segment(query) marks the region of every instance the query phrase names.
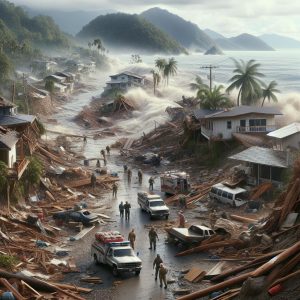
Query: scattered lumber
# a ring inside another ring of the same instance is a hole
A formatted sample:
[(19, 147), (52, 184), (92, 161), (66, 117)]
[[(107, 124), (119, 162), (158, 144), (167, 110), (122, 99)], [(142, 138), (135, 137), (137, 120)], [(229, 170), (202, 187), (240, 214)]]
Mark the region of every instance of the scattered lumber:
[(259, 220), (248, 218), (246, 217), (233, 214), (232, 215), (231, 213), (230, 218), (236, 221), (238, 221), (244, 223), (257, 223), (258, 221)]

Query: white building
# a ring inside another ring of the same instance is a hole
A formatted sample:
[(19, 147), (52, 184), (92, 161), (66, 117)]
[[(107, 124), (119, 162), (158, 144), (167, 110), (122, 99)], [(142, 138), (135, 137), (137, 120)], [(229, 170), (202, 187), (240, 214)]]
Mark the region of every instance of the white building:
[(112, 79), (106, 83), (106, 90), (115, 89), (127, 90), (128, 89), (132, 87), (139, 87), (144, 86), (145, 82), (144, 80), (145, 80), (144, 76), (141, 76), (128, 71), (126, 71), (109, 77)]
[(272, 140), (273, 148), (273, 149), (278, 150), (285, 151), (289, 149), (290, 150), (300, 150), (300, 123), (295, 122), (281, 128), (272, 132), (267, 134)]
[(17, 153), (16, 146), (19, 140), (18, 135), (17, 137), (17, 132), (13, 131), (9, 131), (5, 133), (0, 132), (0, 161), (4, 162), (7, 166), (9, 168), (13, 168), (17, 160)]
[(201, 110), (194, 112), (194, 116), (201, 122), (201, 134), (209, 140), (228, 140), (232, 139), (234, 133), (267, 133), (276, 130), (275, 121), (275, 115), (283, 115), (277, 108), (271, 107), (240, 106), (229, 109), (217, 111)]

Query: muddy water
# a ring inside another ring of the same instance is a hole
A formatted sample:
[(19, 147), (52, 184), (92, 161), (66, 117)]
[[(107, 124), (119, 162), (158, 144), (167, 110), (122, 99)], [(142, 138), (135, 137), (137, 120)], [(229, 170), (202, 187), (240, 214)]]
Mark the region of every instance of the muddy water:
[[(80, 241), (74, 242), (73, 246), (74, 250), (72, 255), (76, 260), (77, 264), (82, 272), (87, 272), (95, 276), (99, 276), (103, 279), (104, 285), (89, 285), (94, 291), (86, 297), (90, 299), (174, 299), (172, 290), (179, 287), (177, 283), (169, 285), (167, 290), (160, 288), (158, 282), (154, 280), (153, 261), (158, 252), (169, 270), (167, 278), (173, 278), (177, 281), (180, 270), (186, 269), (196, 264), (204, 269), (209, 269), (209, 264), (201, 262), (202, 255), (192, 256), (177, 258), (173, 256), (180, 250), (173, 245), (169, 245), (165, 243), (166, 233), (161, 229), (158, 230), (159, 240), (156, 251), (149, 250), (148, 235), (148, 230), (144, 225), (151, 224), (161, 224), (161, 228), (166, 221), (162, 220), (156, 220), (150, 221), (149, 216), (142, 212), (137, 203), (137, 192), (147, 190), (149, 176), (160, 170), (151, 169), (145, 171), (142, 185), (139, 184), (137, 178), (137, 170), (133, 168), (132, 182), (129, 182), (123, 172), (123, 163), (117, 151), (112, 151), (111, 155), (108, 159), (108, 167), (111, 171), (118, 172), (120, 179), (118, 194), (117, 199), (113, 199), (111, 194), (107, 194), (103, 198), (95, 200), (101, 203), (107, 203), (110, 208), (108, 213), (115, 222), (102, 226), (97, 227)], [(104, 266), (99, 266), (94, 264), (90, 255), (90, 246), (93, 240), (95, 231), (112, 229), (119, 230), (126, 238), (131, 228), (134, 228), (137, 236), (136, 245), (136, 250), (143, 263), (143, 268), (139, 277), (131, 274), (123, 275), (119, 278), (113, 278), (111, 271)], [(97, 91), (84, 93), (73, 97), (72, 102), (66, 104), (64, 108), (52, 118), (57, 118), (59, 125), (57, 126), (48, 125), (48, 128), (65, 132), (90, 135), (92, 131), (81, 128), (72, 121), (73, 117), (80, 111), (83, 106), (88, 104), (92, 96), (97, 96), (101, 92)], [(111, 137), (98, 140), (88, 139), (87, 144), (83, 148), (83, 152), (86, 158), (98, 157), (101, 149), (115, 141), (117, 137)], [(118, 208), (120, 201), (129, 201), (132, 207), (130, 221), (126, 221), (120, 218)], [(68, 275), (67, 280), (83, 286), (82, 282), (79, 282), (80, 274)], [(170, 220), (177, 220), (177, 208), (171, 208)], [(105, 289), (110, 288), (114, 280), (122, 281), (116, 287), (107, 292)], [(159, 179), (155, 179), (154, 192), (160, 193), (159, 184)], [(82, 143), (78, 142), (78, 148), (82, 148)]]

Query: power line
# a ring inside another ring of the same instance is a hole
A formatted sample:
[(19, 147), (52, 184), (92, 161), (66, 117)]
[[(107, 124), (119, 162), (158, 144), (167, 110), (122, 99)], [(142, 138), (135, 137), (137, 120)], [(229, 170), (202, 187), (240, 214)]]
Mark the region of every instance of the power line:
[(218, 68), (218, 66), (212, 65), (204, 65), (206, 66), (201, 66), (202, 69), (209, 69), (209, 79), (210, 85), (209, 83), (210, 92), (212, 89), (212, 69)]

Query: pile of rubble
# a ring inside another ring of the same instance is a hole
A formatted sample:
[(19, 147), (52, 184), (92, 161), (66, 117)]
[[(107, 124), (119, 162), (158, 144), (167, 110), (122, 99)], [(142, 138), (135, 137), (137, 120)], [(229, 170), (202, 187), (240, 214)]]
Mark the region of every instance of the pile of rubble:
[[(213, 284), (193, 293), (178, 298), (181, 300), (198, 299), (210, 295), (214, 295), (214, 299), (250, 299), (251, 297), (257, 299), (267, 299), (278, 294), (279, 299), (284, 292), (285, 299), (289, 298), (288, 294), (292, 292), (291, 284), (300, 278), (300, 244), (299, 240), (300, 228), (297, 219), (300, 209), (299, 201), (300, 197), (300, 159), (295, 163), (293, 175), (289, 183), (281, 194), (277, 199), (273, 208), (269, 216), (258, 221), (239, 216), (231, 215), (231, 218), (246, 224), (252, 223), (251, 229), (244, 232), (246, 237), (242, 234), (237, 238), (223, 237), (219, 235), (213, 236), (203, 242), (198, 246), (178, 254), (180, 256), (214, 249), (214, 253), (221, 262), (224, 257), (247, 262), (234, 268), (229, 268), (214, 275), (210, 280)], [(270, 185), (264, 184), (252, 194), (254, 195), (268, 189)]]

